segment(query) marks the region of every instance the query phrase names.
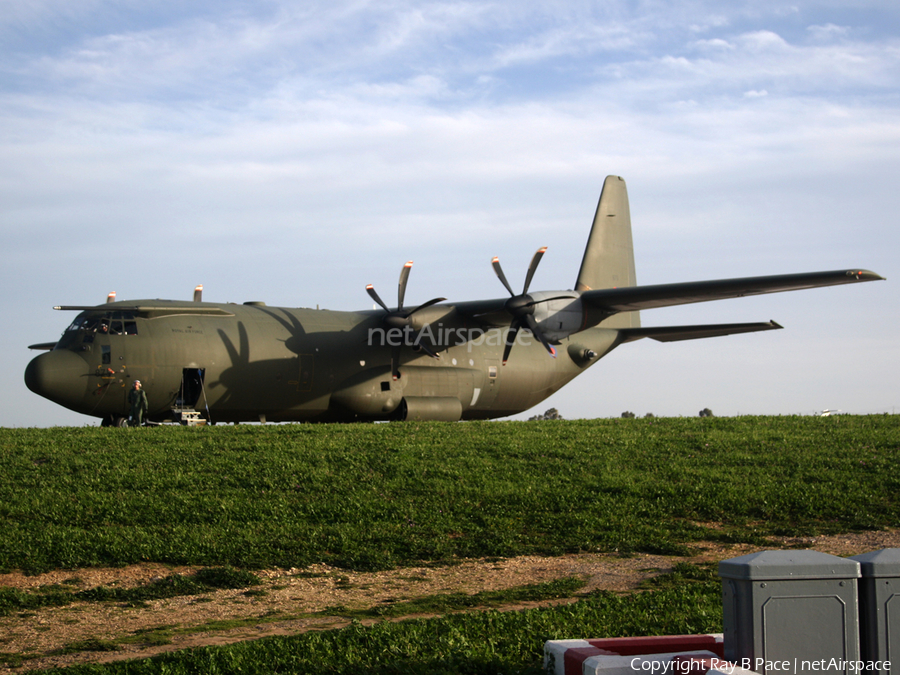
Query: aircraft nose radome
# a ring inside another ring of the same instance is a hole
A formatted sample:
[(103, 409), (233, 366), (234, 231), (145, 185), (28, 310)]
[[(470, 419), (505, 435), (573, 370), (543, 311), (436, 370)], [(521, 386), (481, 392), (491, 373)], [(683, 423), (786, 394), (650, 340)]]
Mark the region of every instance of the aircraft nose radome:
[(81, 399), (87, 384), (88, 367), (85, 361), (75, 353), (65, 350), (45, 352), (33, 359), (26, 368), (25, 375), (26, 386), (35, 393), (63, 405), (70, 405)]

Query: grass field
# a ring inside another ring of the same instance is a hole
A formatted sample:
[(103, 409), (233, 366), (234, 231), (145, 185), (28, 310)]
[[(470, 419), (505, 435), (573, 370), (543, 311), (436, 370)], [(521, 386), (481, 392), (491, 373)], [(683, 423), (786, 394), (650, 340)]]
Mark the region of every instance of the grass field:
[(611, 550), (678, 553), (685, 543), (704, 538), (750, 541), (762, 535), (830, 532), (900, 524), (900, 475), (895, 470), (900, 452), (900, 427), (895, 416), (839, 416), (830, 418), (766, 417), (396, 425), (308, 425), (122, 429), (78, 428), (0, 429), (0, 568), (32, 570), (122, 564), (145, 561), (258, 568), (268, 566), (301, 567), (318, 561), (357, 570), (381, 569), (421, 561), (443, 563), (455, 558)]
[[(254, 570), (272, 566), (300, 567), (319, 562), (355, 570), (373, 570), (415, 564), (448, 564), (460, 558), (599, 551), (682, 553), (687, 543), (700, 540), (759, 542), (767, 535), (803, 535), (900, 526), (900, 424), (895, 416), (771, 417), (353, 425), (300, 425), (124, 429), (78, 428), (0, 429), (0, 569), (42, 570), (117, 565), (146, 561)], [(624, 598), (599, 593), (566, 608), (510, 613), (489, 612), (287, 638), (233, 647), (199, 656), (175, 655), (121, 672), (234, 672), (227, 660), (240, 658), (242, 672), (269, 672), (286, 657), (284, 672), (522, 672), (534, 667), (538, 645), (578, 621), (594, 635), (712, 631), (721, 621), (717, 583), (679, 579), (668, 588)], [(305, 653), (320, 667), (303, 666)]]

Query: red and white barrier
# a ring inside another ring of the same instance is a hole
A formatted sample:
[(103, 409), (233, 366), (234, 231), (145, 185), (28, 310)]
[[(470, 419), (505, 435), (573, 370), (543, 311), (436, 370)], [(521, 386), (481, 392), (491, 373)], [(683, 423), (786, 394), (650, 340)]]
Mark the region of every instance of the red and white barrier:
[(557, 675), (752, 675), (751, 671), (746, 671), (724, 660), (724, 645), (722, 634), (698, 635), (611, 638), (590, 640), (558, 640), (545, 643), (544, 667), (547, 672)]
[(655, 654), (620, 656), (596, 656), (586, 659), (582, 664), (580, 675), (685, 675), (675, 669), (677, 662), (675, 657), (687, 657), (681, 665), (685, 665), (690, 661), (696, 662), (719, 659), (714, 653), (706, 650), (696, 650), (698, 651)]

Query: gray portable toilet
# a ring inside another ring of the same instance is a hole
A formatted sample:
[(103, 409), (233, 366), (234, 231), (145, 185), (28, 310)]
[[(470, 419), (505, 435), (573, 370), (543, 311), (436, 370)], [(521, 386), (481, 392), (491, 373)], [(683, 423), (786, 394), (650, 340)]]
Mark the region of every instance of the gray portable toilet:
[(890, 663), (892, 659), (900, 664), (900, 549), (894, 548), (875, 551), (849, 558), (861, 564), (861, 579), (859, 583), (860, 645), (862, 660), (873, 664), (868, 672), (888, 675), (891, 670)]
[(722, 579), (724, 614), (724, 657), (740, 666), (767, 675), (820, 672), (856, 674), (859, 657), (859, 637), (857, 583), (860, 572), (858, 562), (810, 550), (774, 550), (755, 553), (719, 562), (719, 575)]

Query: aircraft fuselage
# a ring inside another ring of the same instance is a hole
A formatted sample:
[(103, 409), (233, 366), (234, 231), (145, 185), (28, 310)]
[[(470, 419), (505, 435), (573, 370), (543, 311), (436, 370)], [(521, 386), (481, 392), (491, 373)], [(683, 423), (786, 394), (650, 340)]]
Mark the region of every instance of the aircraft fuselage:
[[(415, 350), (412, 334), (386, 328), (378, 312), (346, 312), (268, 307), (261, 303), (225, 304), (153, 301), (104, 304), (80, 313), (53, 349), (29, 363), (25, 380), (31, 390), (74, 411), (111, 421), (129, 415), (128, 394), (135, 380), (140, 380), (150, 402), (149, 420), (171, 421), (173, 408), (195, 408), (212, 422), (277, 421), (350, 421), (400, 419), (491, 419), (524, 411), (546, 398), (615, 346), (617, 330), (592, 329), (562, 340), (556, 359), (550, 359), (539, 342), (523, 331), (517, 338), (514, 368), (500, 364), (507, 330), (498, 328), (473, 329), (451, 313), (428, 325), (425, 339), (439, 359)], [(391, 377), (391, 349), (400, 343), (400, 378)], [(148, 317), (128, 310), (132, 306), (153, 304), (159, 316)], [(166, 314), (166, 306), (179, 313)]]

